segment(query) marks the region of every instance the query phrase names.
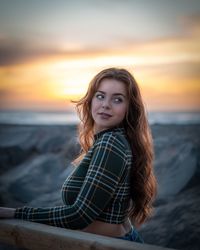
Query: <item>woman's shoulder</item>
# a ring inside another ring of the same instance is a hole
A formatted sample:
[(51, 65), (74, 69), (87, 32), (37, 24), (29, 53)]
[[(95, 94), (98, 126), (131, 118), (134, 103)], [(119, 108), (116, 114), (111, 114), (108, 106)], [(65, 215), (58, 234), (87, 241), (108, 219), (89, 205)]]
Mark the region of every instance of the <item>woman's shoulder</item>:
[(110, 147), (115, 146), (125, 150), (130, 147), (129, 146), (128, 139), (127, 141), (125, 130), (124, 128), (114, 128), (116, 129), (111, 129), (103, 131), (102, 132), (98, 137), (96, 141), (95, 142), (96, 145), (100, 145), (101, 144), (105, 145), (105, 144)]

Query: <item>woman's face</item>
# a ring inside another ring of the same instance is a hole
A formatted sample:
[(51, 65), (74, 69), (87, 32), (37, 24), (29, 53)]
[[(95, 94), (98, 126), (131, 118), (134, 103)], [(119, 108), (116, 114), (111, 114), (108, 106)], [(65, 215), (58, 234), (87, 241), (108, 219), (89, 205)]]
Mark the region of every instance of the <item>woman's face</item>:
[(99, 85), (99, 86), (96, 92), (93, 97), (91, 105), (91, 109), (92, 115), (94, 121), (94, 125), (95, 133), (99, 132), (106, 129), (119, 125), (123, 120), (125, 116), (128, 106), (127, 94), (126, 90), (125, 85), (123, 82), (113, 79), (103, 79)]

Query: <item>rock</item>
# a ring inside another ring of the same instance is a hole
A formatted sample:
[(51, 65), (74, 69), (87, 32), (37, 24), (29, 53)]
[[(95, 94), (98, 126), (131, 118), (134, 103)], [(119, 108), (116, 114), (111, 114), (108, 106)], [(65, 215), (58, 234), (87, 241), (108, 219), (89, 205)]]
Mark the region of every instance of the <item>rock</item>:
[(158, 190), (159, 194), (155, 203), (155, 212), (151, 219), (143, 225), (139, 231), (142, 235), (146, 243), (160, 245), (160, 246), (186, 250), (195, 250), (199, 249), (200, 243), (200, 216), (199, 214), (200, 198), (200, 125), (192, 126), (177, 126), (173, 125), (165, 126), (161, 126), (155, 125), (153, 129), (156, 156), (155, 161), (155, 170), (158, 181)]
[(25, 161), (29, 158), (34, 156), (38, 154), (42, 154), (50, 152), (54, 153), (58, 153), (62, 152), (66, 148), (68, 148), (70, 142), (70, 151), (67, 155), (71, 160), (74, 156), (69, 154), (71, 153), (77, 155), (77, 150), (78, 148), (77, 143), (72, 146), (71, 141), (75, 136), (76, 130), (76, 126), (20, 126), (8, 125), (6, 126), (0, 125), (0, 174), (2, 174), (12, 167), (20, 164)]
[(26, 151), (19, 147), (20, 146), (15, 145), (14, 146), (4, 147), (0, 147), (0, 175), (4, 173), (13, 167), (23, 162), (32, 154), (31, 150)]
[(197, 164), (197, 160), (192, 143), (179, 140), (175, 142), (173, 140), (169, 142), (162, 144), (162, 146), (155, 144), (156, 150), (155, 171), (159, 185), (158, 194), (158, 198), (160, 198), (178, 194), (187, 184), (195, 173)]
[(64, 169), (69, 162), (65, 162), (65, 160), (56, 155), (49, 153), (36, 157), (27, 162), (26, 162), (9, 171), (5, 174), (0, 177), (1, 188), (1, 200), (3, 200), (4, 205), (14, 206), (22, 204), (30, 203), (32, 200), (37, 198), (43, 194), (51, 193), (53, 190), (57, 190), (61, 188), (62, 184), (59, 180), (60, 178), (60, 174)]
[[(146, 243), (185, 250), (199, 250), (200, 220), (199, 216), (200, 196), (200, 125), (154, 125), (152, 128), (155, 150), (155, 171), (158, 181), (158, 196), (155, 202), (155, 212), (151, 219), (139, 229)], [(80, 148), (76, 135), (76, 126), (0, 126), (0, 150), (1, 154), (0, 159), (1, 169), (0, 184), (0, 201), (2, 205), (14, 207), (27, 205), (34, 206), (52, 206), (61, 205), (62, 203), (60, 190), (65, 179), (72, 170), (71, 160), (78, 155)]]
[(141, 228), (140, 232), (143, 236), (146, 243), (159, 245), (171, 248), (187, 250), (195, 250), (199, 249), (200, 243), (200, 216), (199, 212), (200, 200), (200, 186), (196, 186), (198, 187), (186, 190), (177, 196), (174, 196), (167, 199), (165, 204), (160, 204), (155, 210), (155, 214), (150, 221), (149, 221)]

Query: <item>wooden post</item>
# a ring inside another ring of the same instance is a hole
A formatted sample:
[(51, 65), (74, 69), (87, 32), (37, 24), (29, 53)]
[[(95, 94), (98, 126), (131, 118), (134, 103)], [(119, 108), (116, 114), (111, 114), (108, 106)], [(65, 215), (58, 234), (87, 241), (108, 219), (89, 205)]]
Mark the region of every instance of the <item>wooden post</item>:
[(83, 232), (76, 230), (72, 230), (55, 227), (42, 224), (19, 220), (8, 220), (0, 219), (0, 242), (27, 249), (32, 250), (47, 250), (51, 249), (56, 250), (162, 250), (167, 249), (157, 246), (137, 243), (98, 235)]

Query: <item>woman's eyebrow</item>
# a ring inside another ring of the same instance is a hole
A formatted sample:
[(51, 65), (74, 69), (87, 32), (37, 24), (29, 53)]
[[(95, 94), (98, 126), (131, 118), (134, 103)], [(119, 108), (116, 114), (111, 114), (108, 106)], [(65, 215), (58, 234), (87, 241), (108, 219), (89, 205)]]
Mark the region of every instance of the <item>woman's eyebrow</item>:
[(120, 93), (115, 93), (112, 95), (120, 95), (124, 97), (125, 99), (126, 96), (124, 94)]
[[(124, 94), (120, 93), (113, 93), (112, 95), (114, 96), (119, 95), (123, 96), (125, 99), (126, 97)], [(103, 94), (106, 94), (106, 92), (99, 90), (96, 91), (99, 92)]]

